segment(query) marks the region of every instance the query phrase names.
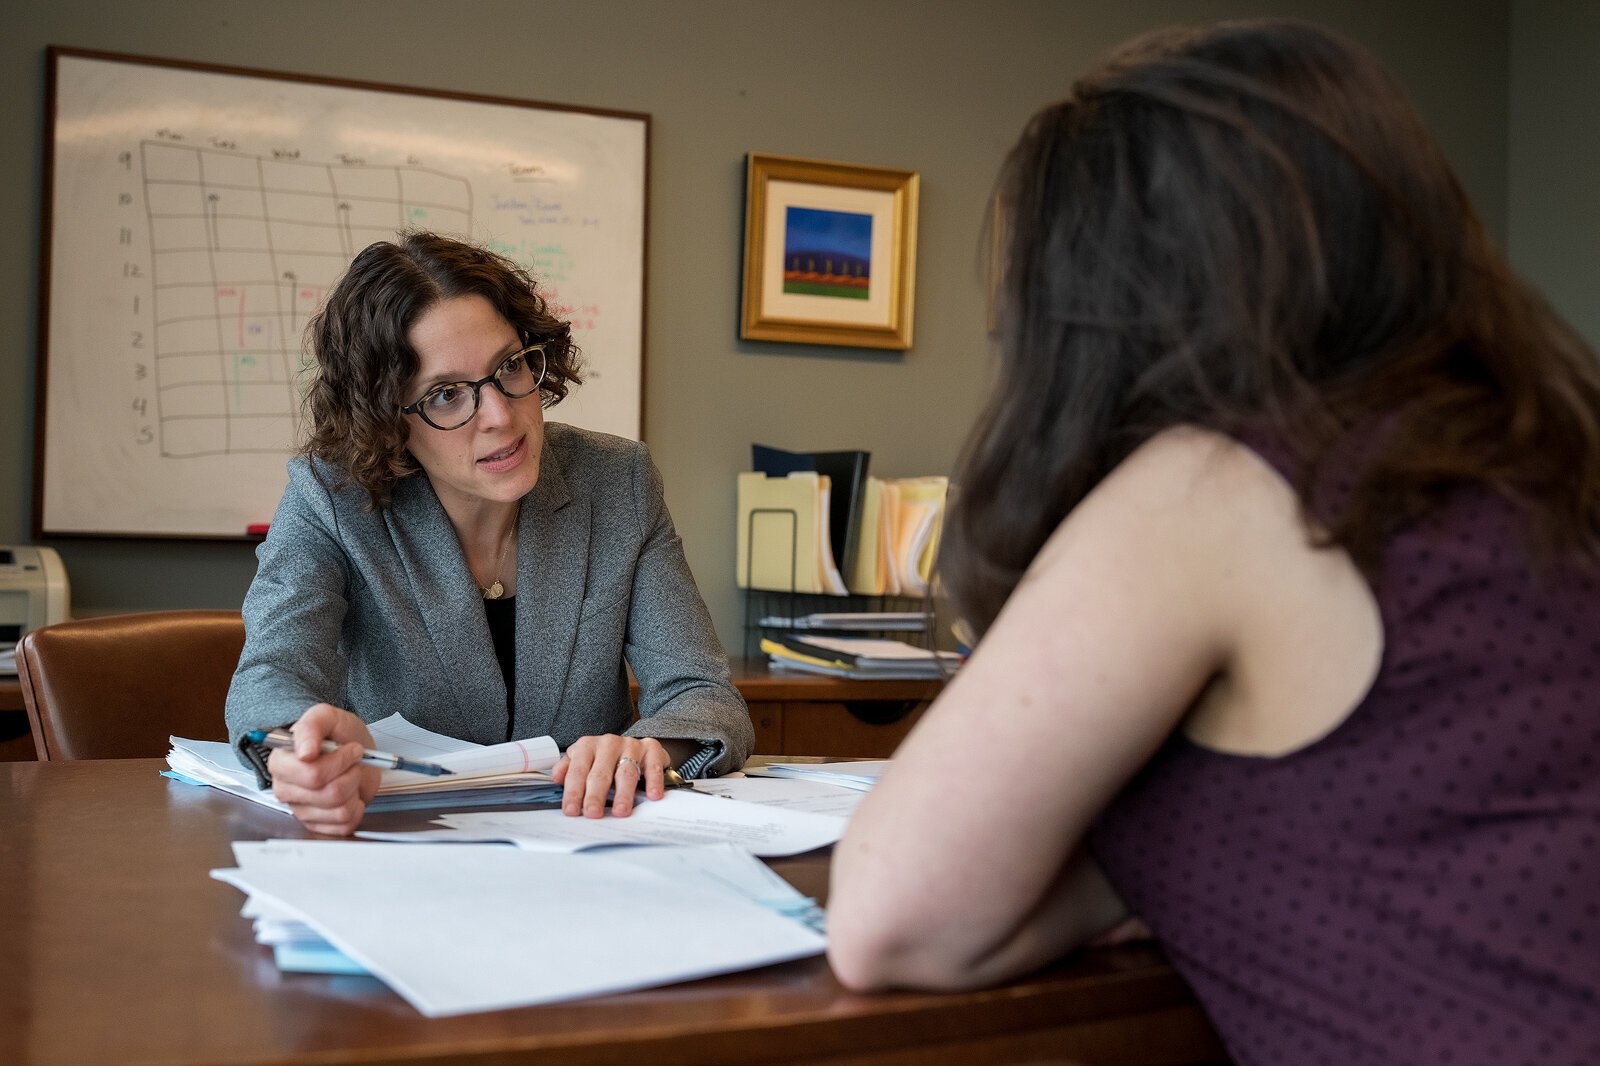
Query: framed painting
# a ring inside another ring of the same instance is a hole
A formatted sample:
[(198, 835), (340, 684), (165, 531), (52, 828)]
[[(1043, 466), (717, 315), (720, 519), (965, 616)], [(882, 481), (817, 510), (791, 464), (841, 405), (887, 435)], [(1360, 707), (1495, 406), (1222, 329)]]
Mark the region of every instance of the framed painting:
[(747, 157), (745, 243), (740, 337), (747, 339), (905, 350), (912, 344), (918, 174), (909, 171), (750, 153)]

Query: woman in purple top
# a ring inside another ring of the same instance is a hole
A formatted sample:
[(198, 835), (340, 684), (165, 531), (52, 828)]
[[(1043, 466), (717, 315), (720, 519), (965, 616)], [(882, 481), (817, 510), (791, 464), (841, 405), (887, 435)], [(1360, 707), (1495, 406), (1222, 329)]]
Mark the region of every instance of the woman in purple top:
[(1001, 367), (998, 387), (965, 453), (942, 566), (954, 604), (980, 640), (974, 655), (906, 743), (836, 850), (830, 912), (831, 961), (847, 986), (953, 988), (991, 983), (1033, 969), (1134, 915), (1146, 922), (1196, 989), (1238, 1063), (1600, 1063), (1600, 563), (1600, 367), (1579, 338), (1508, 268), (1398, 86), (1357, 46), (1303, 23), (1244, 23), (1157, 34), (1126, 47), (1032, 120), (1001, 178)]

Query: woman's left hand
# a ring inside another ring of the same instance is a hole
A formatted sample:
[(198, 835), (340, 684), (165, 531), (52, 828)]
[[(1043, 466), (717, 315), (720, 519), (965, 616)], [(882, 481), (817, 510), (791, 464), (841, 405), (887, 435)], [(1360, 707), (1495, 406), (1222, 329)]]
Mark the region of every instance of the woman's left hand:
[(659, 801), (665, 794), (665, 770), (671, 766), (671, 758), (661, 743), (653, 738), (637, 738), (606, 734), (581, 738), (570, 746), (551, 772), (552, 780), (564, 786), (562, 809), (568, 816), (604, 817), (607, 793), (613, 789), (612, 811), (616, 817), (627, 817), (633, 809), (639, 784), (643, 781), (647, 798)]

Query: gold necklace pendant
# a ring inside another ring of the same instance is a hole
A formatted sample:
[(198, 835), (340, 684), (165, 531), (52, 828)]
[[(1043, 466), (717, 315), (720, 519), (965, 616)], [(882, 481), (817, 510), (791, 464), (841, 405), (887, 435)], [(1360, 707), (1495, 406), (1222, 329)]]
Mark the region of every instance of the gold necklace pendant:
[(489, 600), (497, 600), (505, 594), (505, 588), (498, 575), (502, 570), (508, 550), (515, 538), (517, 525), (514, 521), (512, 528), (508, 533), (495, 566), (495, 578), (492, 584), (487, 587), (479, 586), (482, 597)]

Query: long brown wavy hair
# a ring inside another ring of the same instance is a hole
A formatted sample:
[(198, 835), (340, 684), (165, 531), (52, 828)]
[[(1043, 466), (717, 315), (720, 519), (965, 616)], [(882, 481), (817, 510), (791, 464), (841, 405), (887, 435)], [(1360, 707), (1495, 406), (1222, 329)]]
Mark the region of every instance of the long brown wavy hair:
[(418, 371), (420, 359), (408, 339), (411, 328), (424, 313), (443, 300), (475, 294), (486, 298), (527, 343), (546, 343), (547, 370), (540, 391), (546, 408), (564, 399), (570, 386), (581, 383), (578, 347), (572, 342), (569, 324), (553, 315), (528, 273), (510, 259), (472, 244), (430, 232), (405, 232), (393, 242), (376, 242), (359, 253), (307, 327), (308, 344), (315, 361), (304, 404), (309, 433), (302, 451), (334, 465), (346, 483), (365, 488), (375, 509), (388, 505), (395, 482), (419, 470), (407, 449), (409, 426), (398, 408), (415, 398), (403, 395)]
[(1321, 28), (1292, 22), (1250, 22), (1162, 32), (1135, 41), (1075, 84), (1070, 98), (1035, 115), (1009, 157), (997, 188), (1000, 381), (963, 454), (941, 569), (958, 613), (981, 636), (1053, 529), (1119, 462), (1152, 435), (1181, 422), (1229, 433), (1268, 431), (1285, 441), (1303, 463), (1297, 492), (1309, 504), (1319, 459), (1351, 429), (1381, 423), (1386, 432), (1327, 534), (1374, 577), (1385, 539), (1461, 484), (1486, 484), (1528, 505), (1539, 546), (1594, 560), (1600, 541), (1600, 370), (1586, 345), (1512, 270), (1493, 246), (1446, 161), (1396, 83), (1359, 47)]

